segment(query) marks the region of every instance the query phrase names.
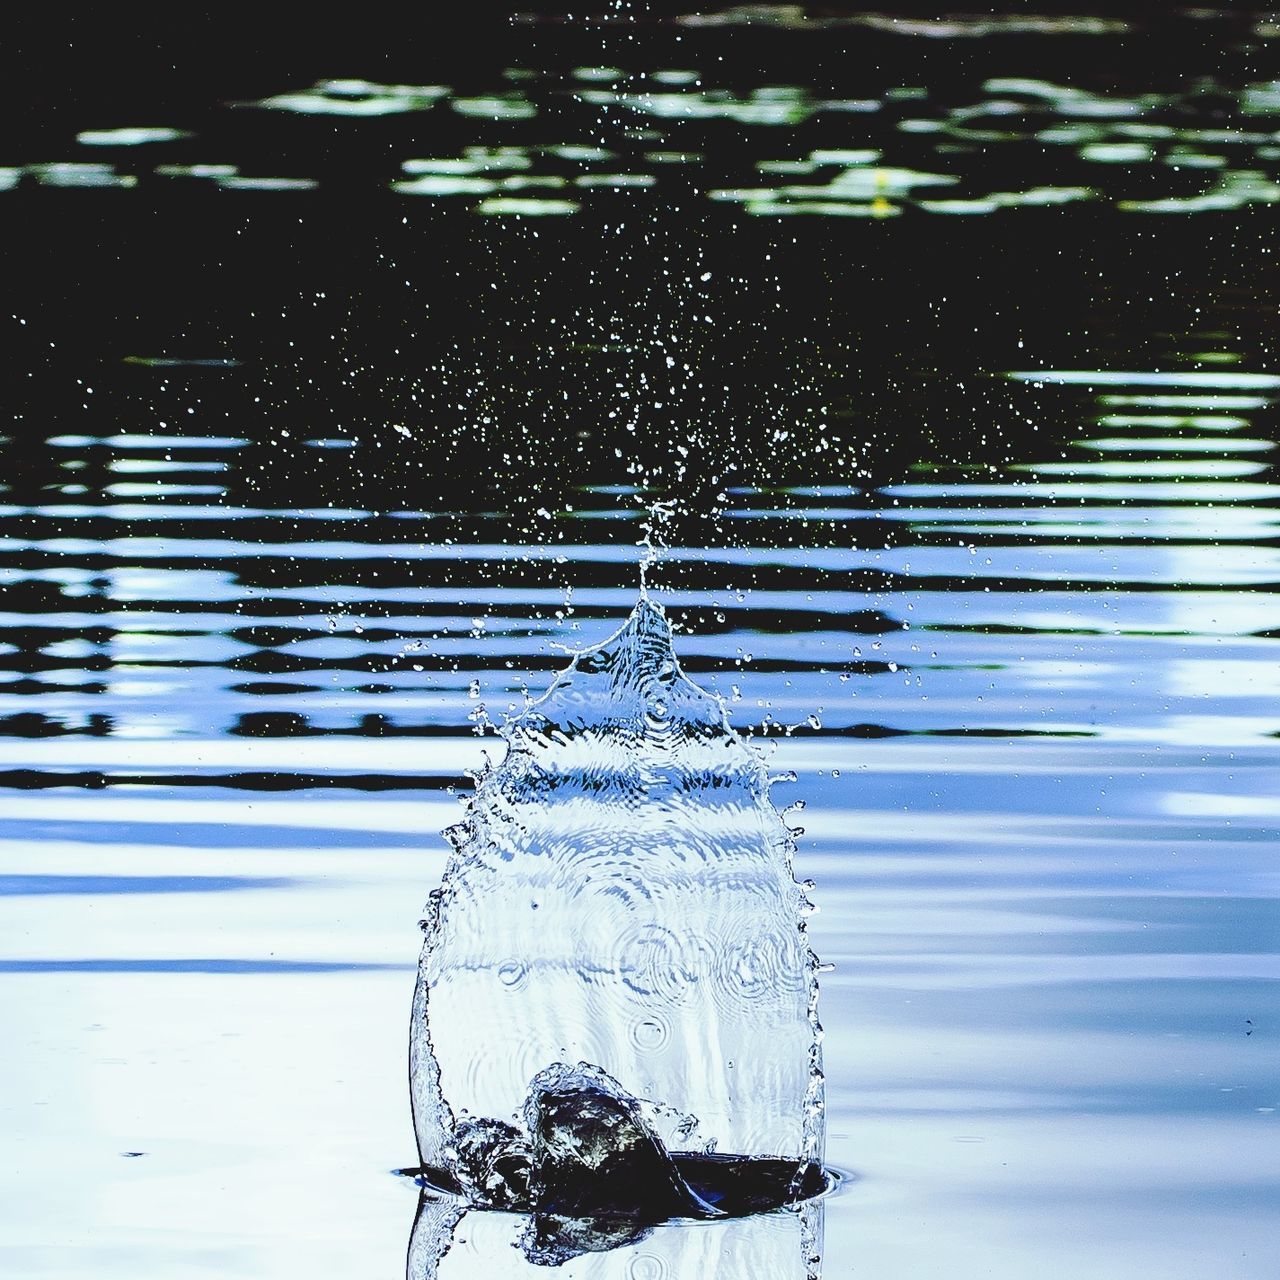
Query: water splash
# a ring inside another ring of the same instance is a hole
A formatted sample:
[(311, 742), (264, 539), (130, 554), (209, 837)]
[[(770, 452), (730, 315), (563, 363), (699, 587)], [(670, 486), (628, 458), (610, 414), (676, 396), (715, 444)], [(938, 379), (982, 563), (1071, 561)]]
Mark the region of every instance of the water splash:
[(672, 501), (655, 501), (648, 509), (646, 518), (640, 526), (643, 537), (639, 545), (644, 553), (639, 564), (639, 574), (640, 594), (642, 599), (648, 599), (649, 575), (661, 560), (662, 552), (667, 548), (666, 531), (676, 511), (676, 504)]
[(815, 960), (803, 924), (810, 906), (792, 871), (793, 837), (771, 802), (764, 762), (731, 728), (722, 702), (682, 675), (664, 611), (644, 593), (623, 627), (602, 644), (578, 654), (544, 697), (504, 727), (508, 752), (501, 765), (481, 775), (465, 819), (447, 833), (454, 848), (442, 885), (431, 897), (412, 1017), (411, 1084), (420, 1158), (431, 1179), (480, 1205), (584, 1214), (629, 1212), (648, 1220), (747, 1212), (811, 1193), (819, 1183), (823, 1148), (823, 1085)]

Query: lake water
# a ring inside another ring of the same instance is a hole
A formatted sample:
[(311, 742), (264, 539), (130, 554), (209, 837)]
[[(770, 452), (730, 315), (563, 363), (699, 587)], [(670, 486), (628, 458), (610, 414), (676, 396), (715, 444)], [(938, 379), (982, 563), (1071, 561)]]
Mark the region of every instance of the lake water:
[[(757, 5), (476, 16), (448, 34), (378, 19), (295, 46), (206, 19), (160, 26), (148, 41), (85, 18), (68, 47), (20, 24), (29, 55), (7, 76), (1, 166), (6, 348), (0, 518), (0, 1271), (29, 1277), (402, 1274), (417, 1207), (407, 1080), (407, 1033), (423, 903), (445, 865), (442, 838), (494, 738), (477, 731), (546, 687), (571, 647), (601, 642), (635, 604), (646, 504), (677, 500), (651, 587), (674, 621), (683, 666), (771, 753), (777, 802), (805, 801), (795, 870), (817, 884), (810, 938), (822, 959), (829, 1161), (847, 1175), (819, 1217), (679, 1228), (565, 1265), (571, 1276), (791, 1275), (819, 1231), (825, 1277), (1270, 1277), (1280, 1242), (1280, 765), (1274, 205), (1280, 201), (1280, 24), (1265, 12), (1045, 6), (1006, 17)], [(488, 1276), (516, 1266), (510, 1219), (470, 1215), (439, 1274)]]

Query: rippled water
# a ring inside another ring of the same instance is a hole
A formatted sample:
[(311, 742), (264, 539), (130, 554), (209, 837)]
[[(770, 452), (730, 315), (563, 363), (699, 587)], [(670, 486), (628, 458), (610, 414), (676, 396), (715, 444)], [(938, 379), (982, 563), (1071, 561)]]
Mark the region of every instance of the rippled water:
[[(162, 57), (109, 30), (30, 56), (6, 81), (4, 470), (0, 477), (0, 1011), (4, 1019), (0, 1263), (28, 1276), (399, 1273), (416, 1211), (414, 1188), (386, 1172), (413, 1161), (403, 1057), (420, 907), (487, 741), (474, 730), (546, 689), (571, 647), (600, 642), (632, 608), (647, 502), (682, 498), (652, 590), (676, 622), (683, 669), (727, 700), (734, 726), (775, 740), (776, 801), (806, 800), (795, 871), (818, 882), (810, 936), (822, 957), (829, 1161), (856, 1175), (825, 1203), (823, 1275), (1269, 1277), (1276, 1245), (1278, 755), (1276, 399), (1270, 211), (1276, 177), (1272, 17), (1244, 10), (1047, 12), (1010, 19), (749, 6), (681, 21), (476, 23), (485, 38), (436, 45), (373, 25), (237, 62), (229, 29), (162, 30)], [(710, 1227), (574, 1262), (586, 1275), (682, 1273), (722, 1246)], [(481, 1274), (518, 1226), (468, 1217), (447, 1275)], [(807, 1248), (791, 1218), (726, 1251)]]

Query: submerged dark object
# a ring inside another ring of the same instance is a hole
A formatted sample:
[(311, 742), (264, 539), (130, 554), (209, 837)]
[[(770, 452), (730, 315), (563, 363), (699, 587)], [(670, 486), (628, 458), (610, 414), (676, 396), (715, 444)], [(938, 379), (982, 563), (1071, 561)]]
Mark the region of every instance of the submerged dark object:
[(536, 1081), (525, 1114), (532, 1137), (531, 1207), (535, 1212), (575, 1218), (608, 1216), (655, 1223), (673, 1217), (719, 1216), (722, 1212), (699, 1196), (683, 1177), (661, 1141), (642, 1120), (638, 1104), (601, 1073), (579, 1064), (577, 1068), (556, 1065)]
[(818, 1197), (829, 1189), (833, 1180), (820, 1165), (810, 1163), (798, 1171), (793, 1161), (760, 1157), (687, 1153), (671, 1153), (671, 1159), (680, 1176), (699, 1199), (725, 1216), (737, 1217), (774, 1210)]
[(644, 1117), (643, 1106), (600, 1069), (581, 1062), (575, 1067), (557, 1063), (532, 1081), (524, 1117), (529, 1137), (512, 1125), (487, 1120), (464, 1122), (458, 1126), (453, 1177), (438, 1170), (424, 1170), (427, 1182), (478, 1205), (535, 1214), (537, 1221), (530, 1239), (563, 1241), (563, 1237), (633, 1238), (633, 1228), (679, 1218), (708, 1219), (742, 1216), (781, 1208), (822, 1194), (829, 1181), (816, 1163), (799, 1168), (790, 1160), (708, 1153), (669, 1151)]

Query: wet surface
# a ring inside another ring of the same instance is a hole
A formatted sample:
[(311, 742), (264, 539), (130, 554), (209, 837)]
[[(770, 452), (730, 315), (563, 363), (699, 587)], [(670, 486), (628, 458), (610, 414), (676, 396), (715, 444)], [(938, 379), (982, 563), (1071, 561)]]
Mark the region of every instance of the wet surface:
[[(698, 21), (498, 24), (443, 48), (369, 29), (287, 58), (263, 37), (243, 62), (194, 58), (234, 37), (207, 27), (156, 35), (164, 57), (84, 29), (65, 56), (31, 36), (3, 149), (6, 290), (0, 540), (0, 1013), (5, 1025), (0, 1263), (29, 1276), (399, 1273), (415, 1212), (413, 1190), (385, 1172), (412, 1159), (404, 1045), (422, 902), (443, 871), (446, 827), (487, 744), (473, 729), (545, 688), (571, 646), (600, 642), (633, 605), (645, 500), (683, 497), (655, 582), (688, 673), (726, 698), (734, 725), (776, 741), (777, 800), (805, 799), (796, 874), (815, 879), (827, 1074), (829, 1160), (860, 1177), (825, 1206), (823, 1275), (1268, 1277), (1275, 1251), (1280, 722), (1273, 232), (1279, 120), (1266, 13), (1047, 10), (1013, 20), (746, 6)], [(482, 1274), (512, 1224), (482, 1222), (440, 1274)], [(806, 1237), (791, 1218), (730, 1249), (803, 1261)], [(705, 1246), (655, 1234), (663, 1274), (683, 1274)]]

